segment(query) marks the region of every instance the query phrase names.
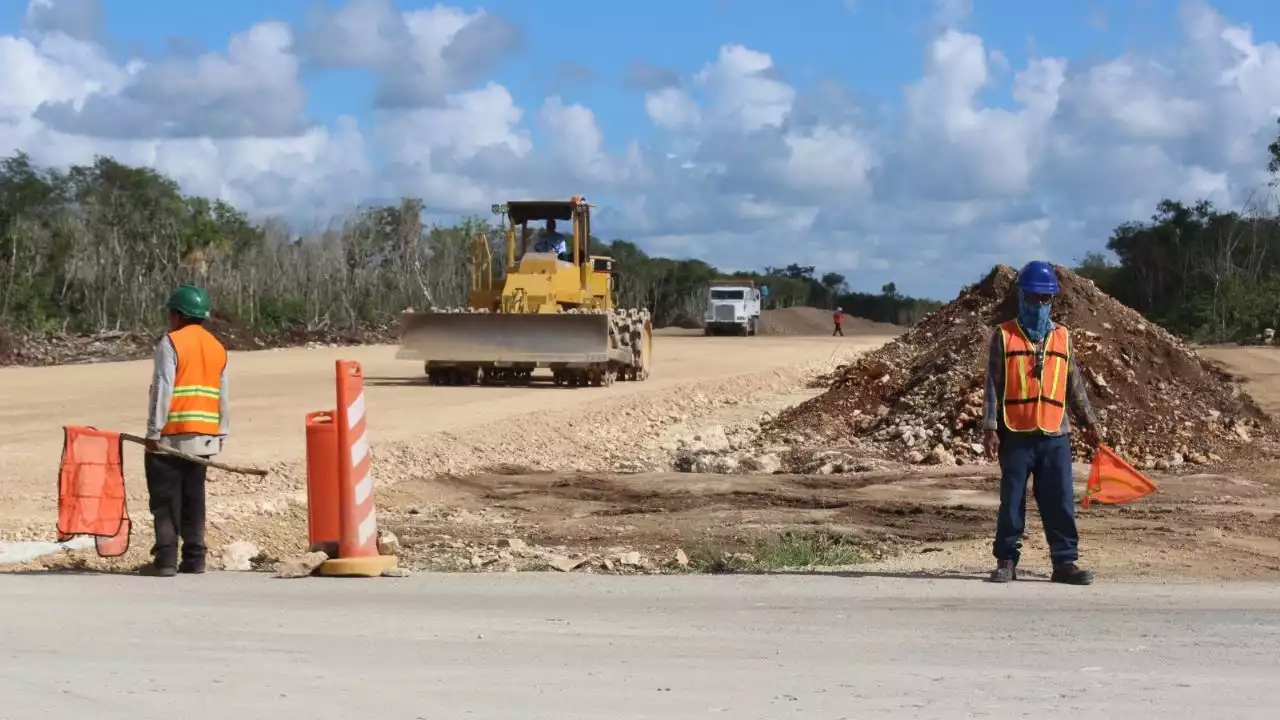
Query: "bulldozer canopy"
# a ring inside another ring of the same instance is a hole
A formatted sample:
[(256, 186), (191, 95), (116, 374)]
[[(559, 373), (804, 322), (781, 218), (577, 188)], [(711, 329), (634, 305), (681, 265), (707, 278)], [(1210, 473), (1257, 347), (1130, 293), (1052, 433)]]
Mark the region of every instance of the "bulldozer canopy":
[(516, 225), (529, 221), (543, 221), (549, 219), (560, 221), (566, 221), (571, 219), (574, 206), (571, 201), (566, 200), (562, 201), (511, 201), (507, 203), (507, 212), (511, 222)]

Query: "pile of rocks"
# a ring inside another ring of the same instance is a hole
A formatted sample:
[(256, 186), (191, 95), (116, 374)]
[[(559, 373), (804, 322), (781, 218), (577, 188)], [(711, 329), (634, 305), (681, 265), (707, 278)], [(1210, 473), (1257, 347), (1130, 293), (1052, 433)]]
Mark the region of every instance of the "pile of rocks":
[(887, 467), (885, 463), (860, 453), (829, 449), (809, 449), (780, 444), (756, 444), (759, 425), (769, 423), (774, 417), (766, 412), (755, 426), (734, 426), (727, 430), (723, 426), (715, 425), (709, 426), (688, 437), (682, 437), (672, 448), (672, 469), (681, 472), (704, 474), (763, 475), (784, 473), (829, 475), (881, 470)]
[[(802, 446), (841, 443), (863, 445), (885, 458), (916, 463), (952, 464), (982, 461), (981, 425), (987, 353), (994, 326), (1016, 314), (1015, 269), (998, 265), (982, 281), (965, 289), (956, 300), (930, 314), (900, 338), (830, 374), (826, 393), (785, 412), (762, 428), (763, 441)], [(1142, 467), (1161, 469), (1184, 463), (1206, 464), (1254, 452), (1259, 438), (1274, 437), (1274, 427), (1261, 410), (1223, 373), (1175, 337), (1099, 290), (1092, 282), (1056, 265), (1062, 290), (1053, 307), (1054, 319), (1072, 330), (1074, 351), (1109, 445)], [(1088, 454), (1077, 445), (1077, 457)]]

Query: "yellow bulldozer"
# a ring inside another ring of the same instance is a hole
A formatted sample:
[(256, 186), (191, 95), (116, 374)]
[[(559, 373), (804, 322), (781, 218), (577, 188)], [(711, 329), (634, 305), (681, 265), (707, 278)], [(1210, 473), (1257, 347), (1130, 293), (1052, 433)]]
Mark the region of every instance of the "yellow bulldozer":
[[(525, 200), (491, 206), (494, 214), (505, 217), (505, 273), (494, 272), (494, 247), (487, 234), (473, 236), (468, 306), (417, 311), (410, 309), (400, 314), (401, 342), (396, 358), (422, 360), (430, 383), (439, 385), (528, 384), (536, 368), (548, 368), (555, 385), (574, 387), (611, 385), (615, 380), (642, 381), (649, 377), (652, 358), (652, 323), (648, 310), (614, 308), (615, 278), (612, 257), (590, 255), (590, 205), (581, 197), (565, 200)], [(529, 222), (570, 221), (573, 233), (558, 247), (551, 247), (557, 236), (534, 237)]]

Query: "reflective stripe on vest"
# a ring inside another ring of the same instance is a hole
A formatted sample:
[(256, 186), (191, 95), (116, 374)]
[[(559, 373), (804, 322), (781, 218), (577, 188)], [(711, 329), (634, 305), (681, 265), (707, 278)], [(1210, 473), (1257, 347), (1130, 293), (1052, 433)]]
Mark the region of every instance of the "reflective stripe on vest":
[(217, 338), (199, 325), (193, 324), (167, 334), (175, 350), (177, 364), (173, 391), (165, 426), (161, 430), (161, 435), (195, 434), (218, 435), (221, 429), (220, 398), (221, 375), (227, 363), (227, 353)]
[(1036, 374), (1037, 346), (1028, 339), (1015, 319), (1000, 325), (1004, 349), (1005, 377), (1002, 406), (1005, 427), (1012, 432), (1059, 432), (1063, 421), (1069, 372), (1070, 344), (1067, 329), (1056, 326), (1046, 340), (1040, 372)]

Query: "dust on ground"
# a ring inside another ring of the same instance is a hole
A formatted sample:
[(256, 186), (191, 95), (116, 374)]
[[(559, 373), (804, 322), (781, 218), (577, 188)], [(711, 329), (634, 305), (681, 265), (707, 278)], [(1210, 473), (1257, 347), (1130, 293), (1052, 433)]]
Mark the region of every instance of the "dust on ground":
[[(809, 336), (832, 335), (834, 328), (833, 311), (811, 307), (794, 307), (765, 310), (761, 311), (759, 330), (760, 335), (783, 336)], [(844, 320), (842, 331), (847, 335), (886, 335), (891, 336), (903, 332), (905, 328), (890, 324), (877, 322), (846, 314)]]
[[(272, 475), (259, 480), (210, 471), (209, 543), (215, 554), (233, 541), (253, 542), (263, 554), (279, 558), (300, 551), (307, 536), (295, 530), (305, 515), (305, 468), (302, 458), (302, 413), (331, 403), (333, 359), (342, 355), (364, 362), (371, 432), (375, 440), (375, 475), (382, 489), (399, 482), (489, 472), (549, 471), (640, 472), (669, 470), (673, 452), (709, 424), (718, 438), (757, 426), (761, 415), (807, 398), (807, 379), (883, 342), (884, 338), (834, 339), (703, 338), (664, 337), (655, 345), (656, 369), (649, 381), (578, 390), (541, 386), (525, 388), (436, 388), (419, 381), (420, 367), (394, 360), (394, 348), (293, 350), (237, 355), (233, 402), (242, 397), (226, 462), (269, 466)], [(129, 397), (145, 397), (146, 363), (124, 363), (88, 368), (8, 369), (0, 380), (25, 389), (33, 402), (12, 404), (5, 411), (0, 466), (11, 472), (0, 485), (0, 539), (52, 540), (58, 423), (71, 421), (116, 428), (145, 410), (143, 402), (133, 409)], [(127, 492), (136, 523), (134, 547), (126, 557), (106, 565), (117, 568), (145, 560), (151, 543), (140, 453), (126, 447)], [(97, 388), (97, 396), (76, 410), (87, 418), (69, 417), (43, 397), (79, 383)]]
[[(920, 466), (880, 452), (857, 453), (849, 444), (806, 447), (760, 445), (760, 426), (826, 392), (809, 386), (812, 377), (859, 364), (844, 352), (726, 377), (690, 372), (686, 379), (537, 412), (490, 414), (490, 425), (477, 424), (484, 413), (472, 407), (466, 431), (434, 428), (415, 441), (401, 437), (377, 446), (379, 528), (397, 535), (401, 565), (415, 570), (497, 572), (528, 570), (604, 573), (644, 573), (777, 569), (786, 558), (792, 566), (814, 564), (874, 574), (982, 577), (991, 566), (990, 543), (998, 500), (997, 468), (989, 464)], [(1100, 572), (1101, 581), (1145, 578), (1171, 580), (1280, 579), (1280, 473), (1265, 464), (1208, 470), (1184, 463), (1170, 471), (1198, 469), (1199, 475), (1151, 471), (1160, 491), (1130, 505), (1079, 510), (1083, 564)], [(241, 567), (264, 570), (306, 549), (305, 492), (297, 462), (290, 460), (289, 485), (250, 490), (224, 476), (211, 485), (210, 547), (214, 568), (236, 546)], [(150, 539), (144, 500), (130, 495), (138, 525), (131, 553), (113, 562), (84, 551), (46, 558), (13, 570), (80, 568), (122, 571), (146, 560)], [(674, 338), (670, 353), (696, 358), (743, 353), (756, 338)], [(1028, 514), (1021, 575), (1033, 580), (1048, 577), (1047, 546), (1032, 502)], [(1280, 372), (1280, 352), (1261, 358), (1249, 356), (1255, 374), (1240, 379), (1255, 388), (1275, 388)], [(813, 562), (801, 553), (779, 553), (777, 538), (832, 543), (847, 550)], [(424, 405), (456, 395), (461, 389), (422, 388)], [(502, 401), (505, 407), (551, 391), (529, 389)], [(1230, 366), (1240, 349), (1215, 351), (1215, 360)], [(1078, 493), (1088, 468), (1077, 466)]]
[[(440, 503), (416, 504), (426, 489), (412, 484), (397, 487), (386, 496), (386, 525), (399, 535), (406, 556), (414, 566), (455, 570), (553, 567), (567, 560), (601, 572), (630, 566), (644, 572), (681, 568), (683, 558), (704, 566), (729, 556), (757, 553), (757, 539), (781, 533), (834, 535), (851, 540), (868, 572), (985, 574), (991, 566), (990, 541), (998, 499), (998, 475), (931, 470), (917, 473), (866, 473), (855, 477), (774, 475), (760, 476), (650, 474), (638, 477), (602, 474), (490, 476), (441, 480), (430, 491), (445, 493)], [(1280, 578), (1280, 495), (1274, 482), (1222, 475), (1162, 478), (1160, 493), (1145, 502), (1122, 507), (1093, 507), (1080, 513), (1083, 559), (1110, 579), (1164, 577), (1174, 579)], [(1047, 545), (1033, 510), (1029, 519), (1022, 566), (1030, 574), (1049, 570)]]
[[(946, 467), (897, 465), (850, 474), (766, 474), (739, 468), (732, 474), (681, 473), (665, 470), (631, 473), (603, 471), (539, 472), (515, 465), (483, 472), (416, 476), (377, 490), (380, 527), (399, 536), (401, 566), (424, 571), (506, 572), (520, 570), (641, 574), (751, 567), (762, 537), (837, 537), (852, 546), (857, 561), (842, 569), (871, 574), (983, 577), (991, 565), (990, 542), (998, 500), (998, 478), (995, 466)], [(1095, 506), (1078, 512), (1083, 563), (1099, 572), (1102, 581), (1149, 579), (1176, 581), (1247, 579), (1280, 581), (1280, 471), (1176, 475), (1153, 472), (1159, 491), (1127, 506)], [(754, 417), (804, 400), (814, 392), (789, 384), (750, 396), (749, 402), (721, 406), (665, 428), (651, 441), (675, 460), (689, 446), (740, 444)], [(278, 560), (301, 552), (306, 532), (305, 507), (297, 501), (246, 516), (217, 518), (210, 523), (211, 548), (246, 540), (256, 544), (252, 567), (267, 571)], [(1047, 548), (1033, 502), (1028, 513), (1021, 574), (1031, 580), (1048, 578)], [(142, 527), (128, 562), (106, 563), (85, 552), (26, 566), (125, 568), (145, 559), (146, 527)], [(1081, 492), (1087, 466), (1076, 466), (1077, 493)], [(1280, 352), (1271, 368), (1280, 370)]]
[[(723, 568), (775, 569), (776, 559), (759, 557), (762, 537), (835, 537), (854, 550), (841, 569), (876, 574), (925, 574), (981, 577), (991, 568), (990, 541), (998, 499), (998, 478), (992, 468), (928, 468), (850, 476), (645, 474), (521, 472), (413, 479), (378, 491), (380, 527), (398, 536), (400, 565), (416, 570), (501, 572), (541, 570), (654, 574)], [(1277, 482), (1230, 475), (1157, 476), (1160, 492), (1143, 501), (1125, 506), (1095, 506), (1079, 512), (1082, 561), (1108, 581), (1156, 579), (1175, 581), (1252, 579), (1280, 580), (1280, 497)], [(1020, 573), (1030, 579), (1049, 577), (1048, 549), (1033, 505), (1029, 514)], [(236, 530), (243, 536), (306, 536), (305, 514), (297, 507), (279, 516), (256, 518), (259, 527), (241, 526)], [(278, 547), (264, 550), (252, 563), (265, 570), (290, 553)]]

